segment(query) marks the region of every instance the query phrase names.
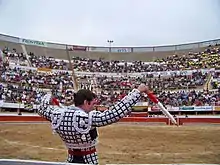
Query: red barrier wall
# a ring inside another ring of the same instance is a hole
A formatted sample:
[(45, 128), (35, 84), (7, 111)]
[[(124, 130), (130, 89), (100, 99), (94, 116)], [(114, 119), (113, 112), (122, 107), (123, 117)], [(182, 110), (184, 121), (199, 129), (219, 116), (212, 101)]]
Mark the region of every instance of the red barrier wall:
[(179, 125), (183, 125), (185, 123), (215, 123), (220, 124), (220, 118), (180, 118), (179, 123)]
[(131, 117), (147, 117), (148, 115), (148, 113), (146, 112), (130, 112), (132, 113), (128, 116)]
[[(39, 116), (13, 116), (7, 115), (9, 116), (3, 115), (5, 116), (0, 116), (0, 122), (44, 122), (47, 121), (43, 118)], [(164, 123), (169, 125), (171, 124), (168, 118), (157, 118), (137, 117), (126, 117), (122, 119), (121, 118), (120, 122), (159, 122)], [(206, 118), (178, 118), (177, 120), (179, 124), (179, 125), (183, 125), (185, 123), (213, 123), (220, 124), (220, 118), (214, 118), (208, 117)]]
[(3, 122), (1, 121), (6, 122), (35, 122), (46, 121), (45, 119), (39, 116), (9, 116), (11, 115), (7, 116), (3, 115), (5, 116), (0, 116), (0, 122)]
[(127, 118), (123, 118), (119, 121), (124, 122), (160, 122), (168, 124), (168, 119), (166, 118), (153, 118), (139, 117), (125, 117)]

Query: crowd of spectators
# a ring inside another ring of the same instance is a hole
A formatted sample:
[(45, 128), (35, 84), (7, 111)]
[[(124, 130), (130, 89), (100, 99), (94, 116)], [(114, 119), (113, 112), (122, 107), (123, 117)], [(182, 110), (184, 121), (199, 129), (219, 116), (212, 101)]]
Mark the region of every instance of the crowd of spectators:
[(159, 100), (165, 104), (165, 105), (169, 105), (174, 107), (185, 106), (211, 106), (219, 106), (220, 104), (220, 90), (216, 91), (205, 91), (207, 90), (201, 91), (197, 91), (193, 90), (191, 91), (187, 91), (169, 92), (161, 92), (159, 95)]
[(28, 63), (26, 55), (22, 53), (17, 52), (17, 51), (14, 47), (11, 51), (8, 47), (6, 47), (2, 50), (3, 54), (4, 52), (5, 60), (4, 59), (5, 63), (8, 63), (10, 60), (10, 63), (14, 63), (15, 65), (28, 66)]
[(211, 82), (211, 85), (213, 89), (217, 89), (220, 88), (220, 72), (214, 72), (213, 75)]
[[(171, 71), (181, 70), (188, 69), (188, 70), (204, 68), (216, 68), (216, 69), (220, 68), (220, 60), (219, 56), (220, 52), (220, 47), (208, 47), (204, 52), (192, 53), (185, 55), (177, 56), (179, 55), (172, 55), (168, 57), (162, 59), (158, 59), (151, 63), (147, 62), (136, 61), (132, 62), (116, 61), (112, 60), (112, 61), (97, 60), (77, 57), (73, 57), (72, 61), (74, 69), (77, 71), (89, 72), (122, 73), (148, 72)], [(31, 67), (44, 68), (56, 69), (65, 70), (70, 70), (69, 63), (67, 60), (59, 60), (52, 57), (40, 56), (36, 56), (34, 53), (30, 52), (27, 56), (22, 53), (17, 53), (16, 49), (9, 50), (6, 46), (3, 50), (7, 57), (10, 57), (10, 60), (16, 59), (16, 62), (21, 61), (20, 65), (24, 65), (28, 64), (26, 59), (29, 59)]]
[(38, 56), (37, 56), (33, 53), (29, 53), (29, 55), (28, 56), (31, 63), (32, 67), (41, 68), (60, 69), (58, 70), (68, 70), (69, 66), (69, 63), (64, 61), (64, 60), (55, 59), (54, 57)]
[(66, 88), (72, 88), (73, 86), (72, 78), (70, 74), (67, 72), (40, 72), (36, 70), (23, 70), (20, 68), (13, 68), (13, 69), (8, 66), (4, 67), (3, 68), (2, 73), (0, 79), (2, 82), (7, 83), (16, 83), (33, 87), (44, 88), (58, 88), (63, 85)]
[[(190, 54), (180, 56), (176, 55), (170, 56), (166, 58), (162, 59), (158, 59), (154, 61), (165, 65), (165, 70), (173, 70), (173, 69), (177, 68), (177, 70), (182, 69), (199, 69), (204, 68), (202, 69), (209, 68), (214, 68), (216, 69), (220, 68), (220, 57), (219, 59), (220, 53), (220, 48), (218, 47), (210, 47), (203, 52), (193, 53), (188, 53)], [(174, 68), (173, 67), (174, 65)]]
[[(218, 105), (220, 98), (220, 90), (210, 91), (203, 91), (205, 83), (207, 82), (209, 73), (206, 73), (198, 70), (187, 75), (175, 75), (154, 77), (148, 74), (134, 77), (125, 76), (121, 77), (93, 76), (79, 76), (78, 80), (80, 88), (87, 88), (95, 91), (98, 95), (99, 104), (106, 105), (111, 105), (125, 96), (132, 87), (143, 82), (148, 82), (149, 86), (158, 95), (160, 100), (165, 104), (173, 106), (202, 105)], [(68, 71), (69, 63), (62, 60), (57, 60), (52, 57), (36, 56), (31, 52), (27, 57), (23, 54), (18, 52), (14, 49), (5, 48), (3, 51), (8, 62), (12, 62), (21, 65), (18, 61), (26, 63), (28, 58), (31, 63), (29, 67), (46, 68), (64, 70), (55, 72), (51, 71), (43, 71), (27, 69), (22, 69), (17, 67), (13, 68), (8, 65), (1, 66), (1, 75), (0, 80), (1, 84), (0, 89), (0, 100), (2, 99), (7, 102), (18, 103), (16, 102), (35, 104), (39, 104), (42, 95), (45, 93), (45, 89), (48, 89), (54, 93), (63, 104), (67, 103), (72, 103), (73, 97), (73, 88), (74, 86), (72, 76)], [(220, 52), (220, 48), (209, 48), (204, 52), (194, 53), (190, 53), (186, 56), (180, 56), (174, 55), (161, 60), (156, 60), (155, 63), (146, 63), (138, 61), (131, 63), (120, 61), (115, 61), (107, 62), (107, 61), (78, 58), (73, 58), (75, 70), (89, 72), (105, 72), (109, 73), (116, 72), (130, 73), (141, 72), (170, 71), (188, 69), (214, 68), (219, 69), (220, 60), (219, 56)], [(214, 89), (219, 89), (218, 83), (216, 81), (212, 81), (210, 86)], [(219, 79), (220, 74), (215, 72), (211, 74), (214, 80)], [(149, 101), (144, 96), (141, 101)]]
[(170, 71), (180, 70), (189, 69), (187, 70), (206, 68), (220, 68), (220, 60), (219, 56), (220, 52), (220, 48), (218, 47), (210, 47), (203, 52), (194, 53), (190, 53), (186, 55), (181, 56), (175, 55), (170, 56), (166, 58), (162, 59), (155, 60), (154, 64), (153, 62), (150, 63), (138, 61), (132, 62), (114, 61), (108, 62), (110, 61), (97, 60), (75, 57), (73, 60), (75, 69), (79, 71), (92, 72), (109, 72), (124, 73), (145, 72), (149, 72)]
[(7, 83), (8, 84), (2, 83), (0, 83), (0, 100), (3, 100), (8, 103), (15, 103), (32, 104), (39, 104), (43, 95), (47, 93), (41, 89), (40, 89), (33, 87), (27, 86), (15, 85)]
[(197, 71), (195, 72), (194, 72), (190, 75), (172, 75), (168, 77), (162, 77), (154, 78), (150, 78), (146, 76), (138, 77), (128, 77), (112, 78), (114, 77), (108, 78), (107, 76), (101, 77), (97, 77), (98, 87), (98, 88), (105, 89), (113, 89), (117, 90), (122, 89), (130, 89), (132, 85), (140, 84), (142, 82), (148, 82), (148, 84), (150, 88), (155, 90), (156, 91), (168, 90), (185, 89), (193, 89), (204, 86), (205, 82), (207, 81), (208, 73), (202, 73), (201, 71)]

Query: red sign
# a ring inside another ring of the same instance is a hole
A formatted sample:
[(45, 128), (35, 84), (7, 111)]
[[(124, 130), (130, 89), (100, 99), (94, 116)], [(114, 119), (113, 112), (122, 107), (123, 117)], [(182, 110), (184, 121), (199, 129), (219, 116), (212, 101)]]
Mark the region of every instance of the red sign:
[(151, 109), (151, 111), (160, 111), (160, 108), (156, 106), (152, 106)]
[(68, 46), (68, 49), (71, 51), (86, 51), (87, 49), (87, 47), (85, 46), (80, 46), (74, 45), (72, 46)]

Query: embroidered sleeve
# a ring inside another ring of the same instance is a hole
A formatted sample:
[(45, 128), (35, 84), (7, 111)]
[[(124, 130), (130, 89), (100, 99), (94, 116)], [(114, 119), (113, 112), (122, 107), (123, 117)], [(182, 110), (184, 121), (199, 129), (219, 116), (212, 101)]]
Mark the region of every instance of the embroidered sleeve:
[(51, 94), (47, 94), (44, 96), (43, 97), (41, 101), (41, 103), (38, 110), (38, 114), (44, 118), (50, 121), (51, 121), (51, 116), (52, 112), (54, 109), (54, 107), (50, 105)]
[(129, 113), (131, 112), (131, 110), (132, 106), (136, 104), (139, 99), (140, 99), (141, 95), (139, 91), (140, 90), (134, 89), (131, 92), (115, 105), (110, 109), (103, 112), (97, 111), (93, 111), (89, 113), (92, 113), (92, 117), (91, 118), (92, 122), (92, 126), (100, 127), (103, 126), (111, 124), (116, 122), (120, 119), (124, 117)]

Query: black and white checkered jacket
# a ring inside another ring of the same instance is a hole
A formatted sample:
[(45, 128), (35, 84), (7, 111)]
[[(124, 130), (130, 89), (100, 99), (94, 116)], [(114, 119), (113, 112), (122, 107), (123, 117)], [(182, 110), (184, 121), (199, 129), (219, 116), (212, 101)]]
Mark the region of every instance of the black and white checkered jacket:
[[(38, 111), (38, 114), (51, 122), (52, 129), (61, 137), (66, 146), (68, 150), (76, 150), (74, 149), (86, 150), (94, 148), (97, 144), (98, 133), (97, 132), (96, 127), (99, 127), (111, 124), (116, 122), (120, 119), (126, 116), (131, 111), (131, 107), (135, 105), (139, 101), (141, 94), (137, 89), (133, 89), (130, 93), (108, 110), (103, 112), (97, 111), (92, 111), (88, 113), (85, 112), (81, 109), (77, 107), (72, 106), (66, 107), (61, 107), (49, 105), (49, 102), (51, 98), (50, 94), (45, 95), (42, 99), (42, 102)], [(82, 156), (83, 163), (88, 164), (98, 164), (98, 157), (96, 152), (91, 154)], [(74, 162), (74, 156), (69, 154), (68, 155), (67, 162)]]

